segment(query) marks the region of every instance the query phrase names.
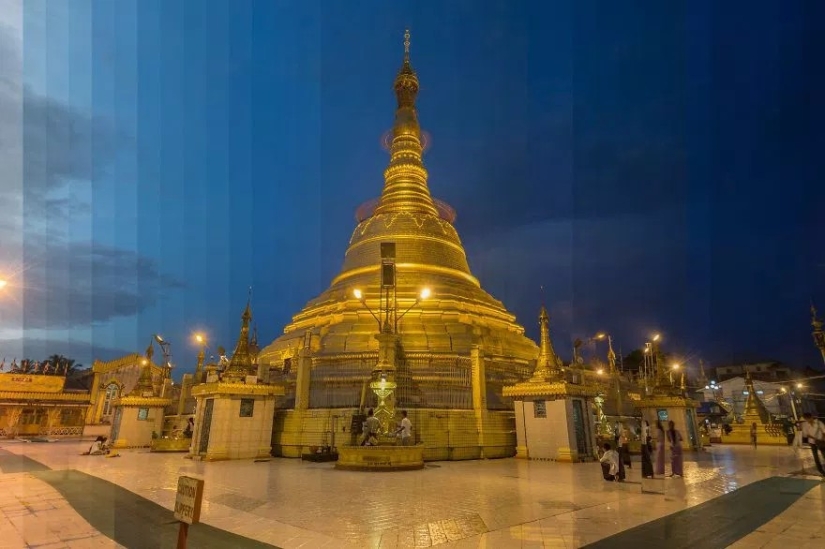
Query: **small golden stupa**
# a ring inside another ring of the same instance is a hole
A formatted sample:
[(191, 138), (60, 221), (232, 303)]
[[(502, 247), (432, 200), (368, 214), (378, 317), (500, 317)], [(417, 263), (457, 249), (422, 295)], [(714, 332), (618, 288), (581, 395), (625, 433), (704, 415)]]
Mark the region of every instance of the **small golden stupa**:
[[(264, 377), (280, 376), (294, 392), (294, 409), (276, 416), (274, 443), (276, 455), (295, 455), (306, 440), (306, 432), (317, 428), (319, 438), (336, 431), (340, 433), (341, 408), (352, 414), (376, 404), (374, 394), (366, 389), (378, 361), (379, 345), (395, 345), (395, 410), (409, 410), (417, 439), (439, 447), (442, 434), (444, 448), (430, 451), (430, 459), (477, 457), (481, 448), (489, 445), (479, 431), (492, 430), (501, 455), (512, 454), (515, 448), (511, 417), (513, 401), (502, 396), (502, 387), (529, 377), (539, 349), (504, 305), (485, 291), (470, 270), (462, 243), (453, 224), (456, 215), (449, 206), (431, 197), (423, 155), (425, 144), (416, 108), (419, 80), (411, 65), (407, 31), (402, 65), (394, 81), (397, 106), (394, 125), (386, 141), (391, 154), (381, 197), (360, 207), (342, 268), (329, 287), (294, 316), (280, 337), (259, 352), (259, 370)], [(379, 342), (379, 332), (395, 335)], [(453, 428), (449, 443), (444, 435)]]
[(740, 422), (734, 422), (731, 426), (732, 430), (722, 436), (723, 443), (738, 444), (751, 444), (751, 426), (756, 423), (757, 445), (761, 444), (768, 445), (778, 445), (783, 446), (787, 445), (787, 440), (781, 425), (772, 421), (771, 415), (762, 401), (759, 397), (752, 378), (748, 370), (745, 377), (745, 388), (747, 396)]

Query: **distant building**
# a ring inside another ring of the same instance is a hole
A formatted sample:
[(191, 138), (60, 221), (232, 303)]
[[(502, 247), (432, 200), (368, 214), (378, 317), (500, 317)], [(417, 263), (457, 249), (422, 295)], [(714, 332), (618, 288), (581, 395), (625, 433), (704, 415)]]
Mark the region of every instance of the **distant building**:
[[(806, 410), (815, 413), (814, 403), (803, 394), (799, 394), (793, 389), (791, 384), (765, 381), (754, 379), (753, 384), (758, 397), (772, 416), (794, 418), (794, 410), (798, 419)], [(700, 391), (704, 398), (705, 402), (719, 402), (728, 410), (732, 408), (738, 419), (743, 414), (748, 395), (744, 377), (736, 377), (719, 382), (714, 388), (705, 388)], [(795, 399), (792, 406), (791, 398)]]
[(114, 413), (113, 400), (130, 393), (138, 381), (142, 365), (147, 361), (151, 362), (152, 382), (158, 389), (162, 383), (163, 375), (163, 368), (151, 361), (151, 357), (146, 357), (136, 353), (110, 361), (94, 361), (91, 371), (93, 377), (89, 387), (91, 394), (91, 406), (86, 418), (86, 425), (110, 424)]
[[(153, 384), (158, 390), (164, 383), (163, 368), (151, 361), (152, 351), (147, 351), (147, 355), (131, 354), (109, 362), (95, 361), (92, 368), (68, 374), (43, 367), (22, 366), (9, 372), (0, 371), (0, 437), (77, 437), (94, 432), (106, 433), (113, 416), (115, 400), (128, 394), (138, 382), (141, 367), (148, 362), (151, 371)], [(86, 426), (102, 426), (97, 429), (86, 430)], [(168, 413), (177, 413), (175, 408)]]
[(733, 378), (742, 377), (749, 372), (754, 380), (773, 382), (789, 381), (797, 377), (791, 369), (780, 362), (776, 361), (735, 364), (715, 367), (716, 376), (716, 380), (720, 382)]

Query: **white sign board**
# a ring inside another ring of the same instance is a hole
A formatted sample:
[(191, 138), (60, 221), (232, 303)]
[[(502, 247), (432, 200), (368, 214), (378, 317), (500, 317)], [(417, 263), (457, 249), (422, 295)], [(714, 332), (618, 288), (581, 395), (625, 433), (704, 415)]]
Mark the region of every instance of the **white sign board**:
[(178, 482), (175, 504), (174, 516), (177, 520), (190, 524), (194, 524), (199, 522), (200, 513), (203, 493), (204, 481), (199, 479), (185, 476), (180, 476)]

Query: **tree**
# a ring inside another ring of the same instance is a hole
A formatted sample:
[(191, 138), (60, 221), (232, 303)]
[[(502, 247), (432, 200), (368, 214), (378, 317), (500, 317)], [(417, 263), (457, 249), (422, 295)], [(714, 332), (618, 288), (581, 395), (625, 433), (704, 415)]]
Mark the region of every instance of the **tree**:
[(60, 367), (60, 372), (62, 373), (62, 368), (66, 367), (66, 375), (73, 375), (84, 367), (82, 364), (76, 363), (75, 359), (72, 359), (59, 354), (54, 354), (49, 356), (47, 360), (54, 366), (56, 365)]
[(643, 349), (636, 349), (632, 351), (622, 359), (623, 367), (625, 371), (638, 371), (642, 369), (644, 364), (645, 356)]

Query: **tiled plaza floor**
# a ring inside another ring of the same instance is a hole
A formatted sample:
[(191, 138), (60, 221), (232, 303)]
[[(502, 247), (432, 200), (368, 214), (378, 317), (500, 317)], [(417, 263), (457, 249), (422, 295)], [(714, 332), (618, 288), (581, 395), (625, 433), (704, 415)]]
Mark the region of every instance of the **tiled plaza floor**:
[[(685, 478), (661, 481), (665, 494), (641, 494), (638, 464), (630, 471), (628, 484), (605, 483), (596, 464), (571, 465), (510, 459), (485, 461), (432, 463), (420, 471), (375, 474), (334, 470), (332, 466), (277, 458), (267, 462), (193, 462), (178, 454), (153, 454), (143, 451), (128, 451), (113, 459), (79, 455), (89, 443), (0, 444), (5, 451), (27, 456), (53, 470), (75, 469), (115, 484), (171, 510), (178, 475), (186, 473), (204, 477), (206, 486), (201, 521), (216, 528), (287, 549), (366, 547), (470, 547), (475, 548), (580, 547), (620, 533), (701, 504), (755, 482), (813, 467), (808, 453), (799, 455), (789, 448), (714, 447), (685, 463)], [(753, 532), (736, 542), (735, 547), (774, 547), (781, 543), (796, 549), (825, 546), (824, 482), (806, 484), (805, 489), (773, 487), (787, 502), (776, 517), (746, 514), (736, 520), (753, 520)], [(0, 508), (7, 518), (6, 505), (25, 496), (33, 502), (48, 501), (57, 506), (64, 500), (34, 473), (3, 473), (0, 482), (19, 484), (16, 497), (0, 496)], [(33, 547), (39, 527), (2, 517), (2, 540), (10, 527)], [(711, 508), (703, 515), (699, 506), (691, 516), (700, 530), (710, 521), (729, 520)], [(669, 549), (688, 545), (688, 538), (668, 538), (669, 524), (680, 522), (669, 520), (660, 527)], [(55, 525), (58, 547), (96, 547), (71, 540)], [(81, 523), (64, 504), (66, 530), (79, 529)], [(613, 546), (640, 546), (625, 536), (608, 539)], [(754, 493), (764, 498), (765, 491), (754, 485)]]

